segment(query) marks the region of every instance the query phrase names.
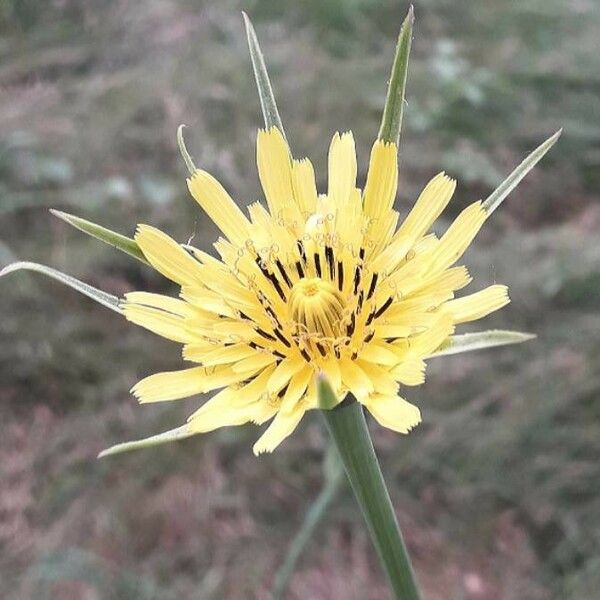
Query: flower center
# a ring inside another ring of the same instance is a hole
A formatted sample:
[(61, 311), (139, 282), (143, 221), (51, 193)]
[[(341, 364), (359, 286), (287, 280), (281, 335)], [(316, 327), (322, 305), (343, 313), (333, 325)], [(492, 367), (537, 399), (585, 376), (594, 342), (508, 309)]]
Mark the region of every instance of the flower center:
[(343, 297), (334, 285), (329, 282), (319, 278), (303, 278), (294, 284), (289, 299), (289, 316), (297, 326), (297, 334), (302, 337), (304, 335), (314, 341), (332, 341), (338, 337), (341, 331), (340, 322), (342, 318), (344, 307)]

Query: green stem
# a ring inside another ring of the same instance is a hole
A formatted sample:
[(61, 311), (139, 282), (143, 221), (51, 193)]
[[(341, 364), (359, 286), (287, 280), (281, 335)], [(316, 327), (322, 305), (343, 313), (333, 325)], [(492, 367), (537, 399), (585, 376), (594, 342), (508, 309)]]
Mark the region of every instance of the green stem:
[[(408, 554), (371, 440), (362, 407), (350, 394), (342, 403), (330, 410), (322, 410), (328, 429), (340, 455), (353, 490), (367, 524), (373, 542), (389, 580), (396, 600), (418, 600), (420, 596)], [(320, 393), (322, 397), (331, 389), (326, 381), (320, 381)]]
[(301, 528), (296, 535), (290, 545), (285, 560), (275, 575), (272, 600), (283, 600), (298, 561), (320, 522), (337, 495), (344, 481), (344, 472), (337, 451), (332, 443), (326, 453), (324, 460), (325, 485), (307, 512)]

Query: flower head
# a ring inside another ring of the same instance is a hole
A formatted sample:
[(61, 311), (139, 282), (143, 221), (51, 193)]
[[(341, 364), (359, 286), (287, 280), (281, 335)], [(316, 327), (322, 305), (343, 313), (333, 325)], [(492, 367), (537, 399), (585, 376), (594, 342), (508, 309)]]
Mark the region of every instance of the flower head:
[(329, 149), (327, 193), (318, 194), (311, 161), (293, 159), (285, 137), (259, 43), (247, 15), (243, 15), (266, 128), (257, 134), (257, 164), (266, 204), (252, 203), (245, 214), (213, 176), (196, 168), (184, 145), (181, 126), (177, 136), (190, 176), (187, 184), (192, 195), (224, 235), (214, 243), (215, 255), (176, 241), (154, 227), (139, 224), (134, 240), (81, 218), (58, 211), (53, 213), (77, 228), (150, 265), (181, 287), (178, 298), (140, 291), (127, 294), (123, 300), (42, 264), (18, 261), (2, 269), (0, 276), (23, 268), (52, 277), (161, 336), (183, 344), (183, 359), (195, 366), (173, 372), (157, 373), (142, 380), (131, 390), (141, 402), (169, 401), (210, 392), (215, 394), (190, 417), (185, 425), (149, 438), (118, 444), (102, 452), (101, 456), (183, 438), (224, 426), (273, 421), (253, 447), (256, 454), (272, 450), (293, 431), (306, 411), (317, 407), (323, 376), (331, 386), (321, 408), (330, 408), (351, 393), (384, 426), (405, 434), (421, 421), (419, 409), (399, 396), (400, 388), (424, 382), (425, 360), (432, 356), (525, 341), (533, 336), (512, 331), (490, 331), (454, 336), (455, 325), (482, 318), (508, 303), (507, 287), (498, 284), (456, 299), (456, 294), (472, 281), (465, 266), (455, 266), (487, 218), (560, 137), (560, 130), (531, 152), (484, 202), (478, 201), (464, 209), (440, 238), (429, 231), (452, 197), (456, 182), (441, 172), (428, 183), (401, 224), (394, 206), (398, 180), (397, 147), (400, 134), (413, 18), (412, 8), (401, 27), (378, 138), (373, 145), (364, 188), (357, 187), (357, 163), (352, 133), (335, 134)]
[(453, 333), (455, 325), (483, 317), (509, 303), (506, 286), (494, 285), (456, 300), (455, 294), (472, 281), (465, 266), (455, 266), (488, 215), (480, 201), (463, 210), (440, 239), (429, 230), (454, 193), (455, 181), (441, 172), (429, 182), (400, 226), (393, 206), (397, 189), (397, 145), (376, 140), (363, 190), (357, 187), (357, 163), (352, 133), (335, 134), (329, 150), (328, 190), (324, 195), (317, 192), (312, 164), (306, 159), (295, 161), (281, 132), (276, 127), (259, 131), (257, 142), (258, 170), (267, 205), (250, 204), (247, 217), (216, 179), (203, 170), (195, 170), (187, 181), (191, 194), (224, 234), (214, 245), (218, 258), (188, 245), (183, 246), (152, 226), (139, 225), (135, 238), (149, 264), (181, 287), (180, 299), (138, 291), (127, 295), (122, 307), (128, 319), (164, 337), (183, 344), (183, 358), (197, 366), (178, 371), (152, 375), (139, 382), (132, 390), (142, 403), (170, 400), (220, 390), (190, 417), (186, 426), (190, 433), (206, 432), (222, 426), (272, 421), (254, 447), (255, 453), (272, 450), (295, 429), (305, 412), (318, 406), (316, 383), (319, 373), (326, 375), (340, 403), (349, 392), (385, 427), (405, 433), (421, 421), (418, 408), (398, 396), (400, 388), (424, 382), (425, 360)]

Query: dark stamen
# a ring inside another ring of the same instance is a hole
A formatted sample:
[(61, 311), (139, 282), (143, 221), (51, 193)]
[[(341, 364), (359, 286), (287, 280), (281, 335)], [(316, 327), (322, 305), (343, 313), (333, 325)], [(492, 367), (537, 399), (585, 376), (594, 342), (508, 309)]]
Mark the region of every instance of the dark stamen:
[(303, 269), (300, 261), (298, 261), (295, 263), (296, 269), (300, 278), (304, 278), (304, 271)]
[(390, 297), (389, 297), (383, 305), (377, 310), (375, 314), (375, 318), (379, 318), (389, 307), (392, 303), (394, 298)]
[(276, 329), (275, 328), (274, 333), (281, 342), (287, 347), (291, 347), (290, 343), (279, 330), (280, 329)]
[(256, 332), (263, 337), (272, 341), (275, 341), (276, 339), (275, 337), (270, 334), (259, 328), (258, 329), (257, 327)]
[(310, 363), (311, 361), (310, 355), (308, 353), (305, 349), (301, 349), (300, 352), (302, 356), (306, 361)]
[(276, 259), (276, 264), (284, 280), (288, 287), (292, 288), (292, 283), (283, 265), (279, 259)]
[(324, 346), (321, 343), (317, 342), (316, 345), (317, 348), (323, 357), (327, 356), (326, 355), (326, 350)]
[(370, 299), (374, 293), (378, 278), (378, 273), (374, 273), (372, 277), (371, 283), (369, 289), (367, 296), (367, 299)]
[(266, 305), (265, 310), (274, 320), (277, 324), (279, 326), (281, 326), (280, 322), (276, 315), (275, 311), (273, 310), (271, 306), (267, 306)]
[(276, 276), (263, 266), (262, 261), (258, 256), (255, 261), (261, 271), (266, 278), (270, 281), (277, 292), (281, 299), (285, 301), (286, 297), (282, 289), (279, 281)]
[(356, 321), (356, 316), (354, 312), (353, 312), (351, 316), (351, 321), (349, 325), (347, 327), (347, 336), (352, 336), (353, 333), (355, 329)]
[(318, 277), (321, 277), (321, 272), (320, 255), (317, 253), (314, 254), (314, 259), (315, 267)]
[(342, 261), (338, 261), (337, 265), (338, 269), (338, 287), (339, 291), (343, 291), (344, 274), (343, 265)]
[(357, 307), (357, 311), (359, 311), (363, 308), (362, 307), (364, 299), (364, 291), (363, 293), (362, 289), (358, 297)]
[(332, 281), (335, 275), (333, 249), (329, 246), (325, 246), (325, 254), (329, 270), (329, 276)]
[(357, 295), (359, 284), (360, 284), (361, 274), (361, 270), (359, 266), (357, 266), (355, 270), (354, 279), (354, 289), (353, 293)]
[(365, 344), (366, 343), (370, 342), (373, 338), (375, 334), (372, 330), (364, 339)]
[(273, 286), (282, 300), (286, 301), (286, 297), (277, 278), (274, 275), (270, 274), (272, 275), (268, 278), (271, 280)]

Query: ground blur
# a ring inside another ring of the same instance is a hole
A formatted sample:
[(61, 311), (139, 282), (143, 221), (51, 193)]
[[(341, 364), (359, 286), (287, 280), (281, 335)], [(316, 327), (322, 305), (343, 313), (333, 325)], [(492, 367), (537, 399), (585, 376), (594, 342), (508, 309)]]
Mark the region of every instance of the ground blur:
[[(539, 339), (522, 346), (431, 360), (426, 385), (405, 392), (422, 407), (424, 422), (408, 437), (371, 427), (426, 600), (592, 599), (600, 588), (600, 461), (600, 244), (600, 78), (600, 5), (592, 0), (481, 0), (474, 2), (416, 1), (417, 18), (401, 155), (401, 182), (397, 205), (403, 213), (424, 183), (442, 168), (460, 181), (448, 218), (474, 199), (485, 196), (526, 153), (563, 125), (561, 141), (486, 225), (466, 260), (481, 287), (498, 280), (511, 286), (512, 305), (479, 325), (535, 331)], [(395, 0), (195, 1), (2, 0), (0, 14), (0, 266), (18, 258), (44, 262), (118, 295), (136, 288), (170, 293), (174, 288), (150, 270), (49, 216), (48, 207), (63, 209), (131, 235), (138, 221), (157, 225), (208, 250), (217, 232), (189, 198), (174, 136), (178, 124), (186, 122), (188, 143), (197, 163), (216, 175), (243, 204), (260, 197), (254, 162), (255, 132), (261, 121), (239, 10), (250, 12), (266, 54), (284, 122), (296, 156), (308, 155), (315, 160), (321, 190), (325, 184), (326, 149), (333, 131), (353, 129), (357, 142), (361, 180), (378, 122), (396, 34), (407, 6)], [(229, 429), (176, 444), (98, 461), (95, 455), (107, 445), (175, 427), (199, 401), (139, 407), (127, 391), (143, 375), (180, 366), (179, 347), (129, 325), (113, 313), (43, 277), (21, 272), (1, 281), (0, 366), (0, 597), (10, 600), (267, 599), (276, 568), (322, 482), (323, 429), (317, 414), (310, 415), (276, 453), (257, 459), (250, 453), (257, 427)], [(390, 598), (352, 496), (345, 489), (310, 544), (291, 583), (288, 599), (382, 600)]]

